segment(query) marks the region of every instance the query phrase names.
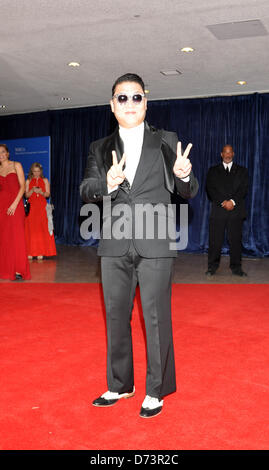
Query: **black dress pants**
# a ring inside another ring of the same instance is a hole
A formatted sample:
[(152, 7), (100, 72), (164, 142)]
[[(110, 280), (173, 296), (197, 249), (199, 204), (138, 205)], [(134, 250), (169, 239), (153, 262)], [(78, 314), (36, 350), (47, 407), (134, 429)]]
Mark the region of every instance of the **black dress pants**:
[(221, 250), (224, 240), (225, 232), (226, 229), (230, 250), (230, 267), (232, 271), (241, 269), (242, 236), (242, 232), (243, 218), (240, 216), (236, 216), (231, 212), (227, 211), (210, 217), (209, 228), (209, 239), (208, 262), (208, 269), (214, 271), (218, 268), (220, 262)]
[(136, 286), (139, 282), (142, 307), (145, 324), (147, 341), (147, 359), (146, 394), (160, 399), (164, 396), (176, 390), (175, 370), (171, 318), (171, 293), (173, 258), (158, 258), (150, 259), (141, 257), (137, 252), (132, 241), (127, 255), (119, 257), (102, 257), (101, 261), (103, 290), (106, 309), (107, 331), (107, 375), (108, 389), (113, 392), (123, 393), (132, 390), (134, 384), (133, 355), (131, 329), (131, 319)]

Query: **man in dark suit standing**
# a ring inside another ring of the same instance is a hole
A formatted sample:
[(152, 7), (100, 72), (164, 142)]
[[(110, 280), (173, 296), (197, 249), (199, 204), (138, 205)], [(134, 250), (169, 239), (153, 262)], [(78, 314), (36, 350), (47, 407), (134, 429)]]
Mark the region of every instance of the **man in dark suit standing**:
[(233, 274), (242, 277), (246, 276), (246, 272), (242, 271), (241, 262), (242, 240), (242, 230), (243, 222), (246, 216), (245, 202), (248, 186), (248, 174), (247, 169), (233, 162), (234, 152), (231, 145), (225, 145), (221, 151), (222, 163), (210, 168), (207, 175), (206, 187), (209, 197), (212, 201), (209, 228), (208, 271), (205, 273), (209, 276), (214, 275), (219, 266), (222, 246), (224, 239), (225, 230), (227, 230), (227, 235), (230, 248), (230, 267)]
[[(181, 145), (175, 133), (157, 130), (151, 127), (144, 121), (147, 107), (143, 80), (135, 74), (125, 74), (117, 79), (112, 89), (111, 109), (117, 120), (119, 125), (113, 134), (91, 144), (85, 173), (80, 190), (82, 199), (86, 202), (99, 201), (109, 195), (111, 199), (111, 218), (104, 207), (103, 229), (98, 251), (101, 257), (102, 282), (106, 309), (107, 331), (107, 373), (108, 391), (93, 401), (93, 405), (103, 407), (114, 405), (119, 399), (132, 397), (135, 393), (131, 329), (130, 323), (136, 286), (139, 283), (147, 340), (147, 362), (146, 395), (140, 411), (140, 416), (146, 418), (155, 416), (161, 412), (163, 404), (162, 397), (176, 391), (174, 357), (171, 318), (171, 288), (173, 260), (176, 254), (175, 246), (171, 248), (169, 235), (158, 237), (157, 221), (164, 227), (170, 217), (167, 210), (172, 192), (177, 191), (185, 198), (194, 197), (198, 190), (198, 183), (192, 172), (192, 166), (188, 157), (191, 143), (181, 155)], [(151, 221), (150, 235), (143, 223), (145, 214), (138, 216), (136, 210), (142, 206), (150, 212), (149, 216)], [(122, 232), (123, 218), (118, 216), (128, 213), (124, 221), (133, 220), (130, 226)], [(111, 237), (108, 235), (108, 230), (111, 225)]]

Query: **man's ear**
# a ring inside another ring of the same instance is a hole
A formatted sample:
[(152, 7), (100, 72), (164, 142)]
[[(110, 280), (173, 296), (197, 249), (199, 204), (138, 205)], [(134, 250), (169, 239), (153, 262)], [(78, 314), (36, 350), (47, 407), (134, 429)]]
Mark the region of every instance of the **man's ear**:
[(114, 105), (113, 100), (110, 100), (111, 111), (114, 113)]

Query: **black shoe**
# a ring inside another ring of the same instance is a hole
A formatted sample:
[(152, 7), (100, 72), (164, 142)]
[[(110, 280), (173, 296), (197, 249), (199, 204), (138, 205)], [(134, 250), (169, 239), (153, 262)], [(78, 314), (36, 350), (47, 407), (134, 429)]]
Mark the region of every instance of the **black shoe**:
[(92, 403), (94, 406), (105, 407), (111, 406), (115, 404), (122, 398), (129, 398), (135, 395), (135, 387), (133, 387), (133, 390), (125, 393), (120, 394), (116, 392), (112, 392), (108, 391), (93, 401)]
[(212, 270), (211, 268), (211, 270), (209, 269), (205, 274), (209, 277), (213, 276), (216, 272), (216, 270)]
[(140, 417), (147, 418), (155, 417), (156, 416), (161, 413), (163, 405), (163, 400), (160, 400), (156, 398), (146, 395), (146, 396), (143, 402), (140, 412)]
[(232, 273), (234, 275), (242, 277), (247, 277), (247, 273), (246, 273), (241, 270), (233, 270)]
[(21, 274), (20, 273), (16, 273), (16, 277), (15, 280), (22, 280), (23, 278)]

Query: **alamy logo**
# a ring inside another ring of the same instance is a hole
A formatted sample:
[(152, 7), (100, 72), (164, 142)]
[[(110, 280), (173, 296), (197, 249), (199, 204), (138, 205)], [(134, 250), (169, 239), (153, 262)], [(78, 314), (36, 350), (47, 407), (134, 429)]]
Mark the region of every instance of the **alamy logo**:
[[(101, 212), (99, 207), (95, 204), (88, 203), (83, 205), (80, 211), (80, 215), (87, 218), (83, 221), (80, 227), (80, 235), (85, 241), (92, 238), (108, 240), (112, 239), (121, 240), (125, 239), (148, 240), (156, 239), (169, 241), (169, 248), (172, 250), (183, 250), (187, 247), (188, 241), (188, 204), (182, 204), (178, 205), (172, 204), (149, 204), (151, 203), (130, 205), (126, 204), (112, 204), (110, 195), (103, 198), (102, 224), (102, 235), (101, 232)], [(176, 216), (179, 209), (179, 221), (180, 229), (176, 230)]]

